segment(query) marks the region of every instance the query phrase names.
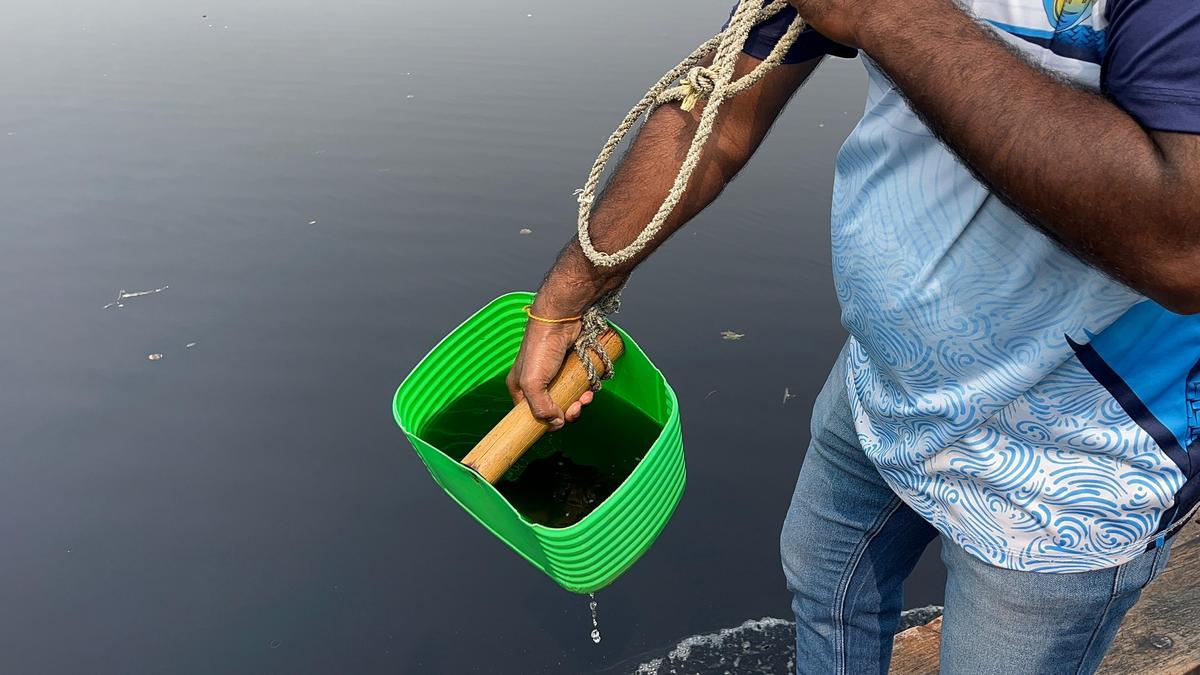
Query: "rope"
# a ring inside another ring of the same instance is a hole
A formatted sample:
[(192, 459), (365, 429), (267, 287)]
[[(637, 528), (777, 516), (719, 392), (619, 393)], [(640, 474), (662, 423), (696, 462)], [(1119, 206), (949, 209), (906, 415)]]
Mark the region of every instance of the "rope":
[[(603, 381), (610, 379), (614, 373), (612, 360), (597, 339), (609, 327), (607, 316), (619, 311), (622, 286), (604, 295), (583, 313), (581, 333), (574, 345), (575, 352), (584, 366), (591, 391), (599, 391)], [(599, 356), (604, 372), (598, 373), (588, 354), (589, 350)]]
[[(579, 192), (578, 240), (585, 255), (597, 267), (612, 267), (628, 262), (638, 255), (660, 231), (667, 218), (680, 202), (712, 131), (721, 104), (755, 84), (780, 63), (807, 24), (798, 14), (764, 61), (743, 77), (734, 79), (736, 61), (754, 26), (773, 17), (788, 6), (787, 0), (740, 0), (726, 28), (702, 44), (686, 58), (660, 78), (628, 113), (602, 148), (594, 163), (584, 186)], [(638, 120), (667, 103), (679, 101), (682, 110), (691, 111), (699, 100), (706, 100), (694, 137), (672, 186), (653, 218), (629, 245), (613, 253), (604, 253), (594, 248), (589, 231), (596, 192), (605, 169), (619, 145)], [(585, 311), (582, 332), (575, 345), (575, 350), (587, 370), (592, 391), (600, 390), (602, 381), (612, 377), (612, 363), (596, 340), (608, 327), (607, 316), (619, 309), (622, 287), (607, 294)], [(604, 364), (604, 373), (598, 375), (587, 355), (588, 349), (598, 354)], [(710, 66), (698, 65), (711, 54), (713, 58)]]

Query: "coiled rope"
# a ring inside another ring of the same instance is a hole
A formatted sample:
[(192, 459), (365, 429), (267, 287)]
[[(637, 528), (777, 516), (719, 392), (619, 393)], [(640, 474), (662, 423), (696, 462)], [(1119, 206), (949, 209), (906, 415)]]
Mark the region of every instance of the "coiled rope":
[[(591, 263), (599, 267), (614, 267), (629, 261), (639, 254), (660, 231), (665, 221), (681, 200), (712, 131), (722, 103), (755, 84), (780, 63), (807, 24), (798, 14), (765, 60), (741, 78), (734, 79), (736, 61), (754, 26), (771, 18), (789, 6), (787, 0), (740, 0), (728, 25), (664, 75), (628, 113), (602, 148), (579, 195), (578, 238), (582, 251)], [(596, 192), (605, 169), (619, 145), (638, 121), (666, 103), (679, 101), (683, 111), (691, 111), (699, 100), (707, 100), (688, 151), (670, 190), (652, 219), (632, 242), (618, 251), (606, 254), (594, 248), (589, 231)], [(612, 364), (598, 342), (598, 336), (609, 327), (607, 317), (619, 309), (622, 286), (604, 296), (584, 312), (582, 332), (573, 347), (587, 370), (592, 390), (599, 390), (602, 381), (613, 377)], [(597, 374), (587, 354), (588, 350), (596, 353), (602, 360), (605, 372)], [(707, 66), (698, 65), (711, 54), (712, 62)]]

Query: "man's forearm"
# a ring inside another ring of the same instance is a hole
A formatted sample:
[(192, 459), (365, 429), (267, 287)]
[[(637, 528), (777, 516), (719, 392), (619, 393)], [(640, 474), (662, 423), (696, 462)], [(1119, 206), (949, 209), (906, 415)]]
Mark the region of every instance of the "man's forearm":
[[(633, 269), (673, 233), (715, 199), (753, 153), (792, 94), (816, 66), (817, 62), (779, 67), (758, 84), (724, 104), (683, 197), (650, 244), (630, 262), (613, 267), (596, 267), (588, 260), (575, 238), (564, 248), (543, 283), (533, 309), (538, 314), (555, 317), (576, 315), (605, 293), (619, 286)], [(657, 211), (673, 183), (694, 136), (702, 106), (686, 113), (675, 105), (665, 105), (654, 112), (644, 124), (597, 201), (591, 220), (590, 238), (597, 249), (608, 252), (619, 250), (633, 241)], [(744, 56), (738, 63), (738, 75), (750, 70), (757, 62)]]
[[(697, 123), (697, 117), (671, 106), (664, 106), (653, 113), (642, 128), (598, 199), (592, 217), (591, 235), (594, 246), (603, 251), (617, 250), (631, 242), (654, 215), (675, 178)], [(576, 315), (602, 295), (620, 285), (635, 266), (657, 246), (717, 196), (737, 169), (737, 163), (707, 152), (693, 175), (690, 188), (664, 224), (656, 240), (632, 261), (615, 267), (596, 267), (587, 258), (574, 237), (563, 250), (541, 286), (535, 310), (552, 315)]]
[(906, 4), (904, 16), (884, 17), (862, 27), (860, 46), (878, 63), (930, 125), (991, 187), (1069, 249), (1167, 306), (1194, 311), (1200, 295), (1200, 214), (1197, 209), (1200, 169), (1189, 154), (1173, 152), (1162, 136), (1145, 130), (1123, 110), (1101, 96), (1056, 79), (1026, 62), (949, 0), (919, 0)]

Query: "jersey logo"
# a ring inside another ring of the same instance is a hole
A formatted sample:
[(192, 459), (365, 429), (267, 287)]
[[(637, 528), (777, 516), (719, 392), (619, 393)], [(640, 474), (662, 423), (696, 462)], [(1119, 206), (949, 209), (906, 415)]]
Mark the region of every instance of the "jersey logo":
[(1043, 0), (1048, 20), (1054, 32), (1058, 33), (1068, 31), (1078, 25), (1090, 16), (1095, 0)]
[(1042, 0), (1049, 28), (1020, 26), (989, 20), (994, 26), (1026, 41), (1044, 48), (1061, 57), (1096, 64), (1101, 62), (1106, 46), (1105, 29), (1095, 29), (1087, 20), (1092, 17), (1096, 0)]

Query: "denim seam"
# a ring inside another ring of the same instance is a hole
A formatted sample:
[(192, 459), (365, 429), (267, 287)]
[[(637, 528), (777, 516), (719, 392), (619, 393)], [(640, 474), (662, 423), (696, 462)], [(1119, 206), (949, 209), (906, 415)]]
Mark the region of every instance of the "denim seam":
[(866, 549), (904, 502), (898, 497), (894, 497), (880, 513), (871, 529), (866, 532), (847, 564), (839, 583), (835, 600), (833, 621), (835, 632), (835, 675), (846, 675), (848, 658), (845, 652), (846, 641), (844, 620), (845, 616), (845, 605), (850, 584)]
[(1165, 571), (1165, 567), (1169, 564), (1169, 558), (1166, 560), (1163, 559), (1165, 555), (1169, 557), (1170, 544), (1165, 544), (1157, 548), (1151, 570), (1151, 574), (1149, 580), (1145, 583), (1147, 585), (1158, 578)]
[(1100, 631), (1104, 624), (1113, 602), (1119, 593), (1121, 583), (1127, 565), (1122, 565), (1116, 568), (1112, 589), (1110, 595), (1091, 635), (1080, 656), (1079, 666), (1076, 671), (1076, 675), (1083, 675), (1085, 665), (1088, 661), (1088, 655), (1092, 649), (1096, 641)]

